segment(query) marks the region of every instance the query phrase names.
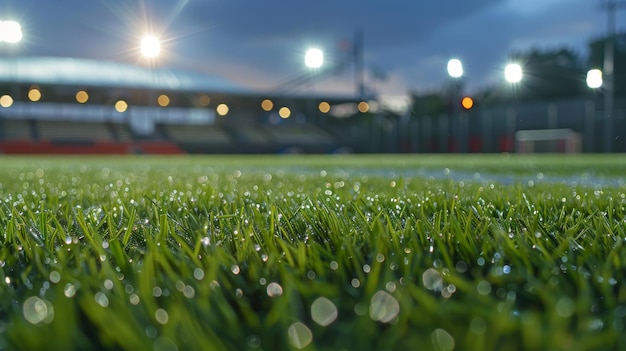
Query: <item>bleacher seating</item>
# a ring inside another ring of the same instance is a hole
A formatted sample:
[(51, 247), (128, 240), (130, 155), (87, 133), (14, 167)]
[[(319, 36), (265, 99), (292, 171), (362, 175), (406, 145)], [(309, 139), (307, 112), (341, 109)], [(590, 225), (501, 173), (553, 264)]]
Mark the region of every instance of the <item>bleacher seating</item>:
[(30, 120), (16, 119), (2, 119), (2, 139), (7, 140), (33, 140), (33, 133)]
[(39, 138), (41, 140), (68, 142), (83, 142), (106, 141), (113, 141), (114, 139), (112, 134), (108, 127), (105, 123), (89, 122), (61, 121), (56, 121), (40, 120), (36, 122)]
[(274, 143), (280, 144), (299, 145), (310, 145), (333, 144), (333, 137), (319, 128), (312, 125), (307, 124), (305, 125), (278, 126), (264, 127), (264, 129)]
[(167, 124), (162, 126), (166, 134), (175, 142), (189, 144), (227, 144), (231, 142), (231, 136), (219, 127), (208, 125), (171, 125)]

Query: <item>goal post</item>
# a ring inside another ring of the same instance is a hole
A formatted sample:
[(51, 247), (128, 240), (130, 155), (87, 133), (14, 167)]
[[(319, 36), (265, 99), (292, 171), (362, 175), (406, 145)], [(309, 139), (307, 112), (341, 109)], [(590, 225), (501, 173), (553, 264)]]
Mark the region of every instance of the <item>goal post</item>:
[(515, 140), (516, 152), (521, 153), (580, 153), (582, 149), (581, 137), (580, 134), (570, 129), (541, 129), (539, 130), (520, 130), (515, 133)]

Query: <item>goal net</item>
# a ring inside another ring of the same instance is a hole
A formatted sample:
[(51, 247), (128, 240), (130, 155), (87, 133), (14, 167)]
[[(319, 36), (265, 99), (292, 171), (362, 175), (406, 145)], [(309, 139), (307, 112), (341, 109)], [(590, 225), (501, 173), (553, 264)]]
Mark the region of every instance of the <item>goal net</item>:
[(570, 129), (543, 129), (539, 130), (520, 130), (515, 133), (515, 139), (516, 151), (519, 153), (577, 153), (581, 152), (581, 139), (580, 134), (575, 132)]

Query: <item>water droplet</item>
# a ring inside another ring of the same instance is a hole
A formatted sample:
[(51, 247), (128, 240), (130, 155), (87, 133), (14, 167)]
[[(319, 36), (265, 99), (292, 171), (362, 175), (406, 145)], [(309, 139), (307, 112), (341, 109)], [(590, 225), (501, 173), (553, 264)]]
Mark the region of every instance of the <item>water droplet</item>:
[(251, 334), (247, 339), (248, 346), (252, 348), (259, 348), (261, 345), (261, 340), (259, 336), (257, 335)]
[(185, 297), (190, 299), (194, 297), (195, 295), (195, 290), (192, 286), (188, 285), (186, 285), (183, 290), (182, 292)]
[(110, 290), (112, 290), (113, 286), (113, 282), (109, 279), (107, 279), (106, 281), (105, 279), (103, 286), (104, 284), (105, 289)]
[(330, 268), (333, 270), (337, 270), (338, 268), (338, 263), (335, 261), (331, 261), (330, 264)]
[(238, 275), (240, 272), (240, 267), (237, 265), (232, 265), (231, 268), (231, 272), (236, 275)]
[(205, 247), (209, 246), (210, 244), (210, 238), (208, 237), (203, 237), (201, 240), (201, 244)]
[(475, 334), (480, 335), (486, 332), (487, 328), (487, 325), (484, 319), (480, 318), (481, 317), (476, 317), (475, 319), (474, 317), (470, 323), (470, 331)]
[(393, 293), (396, 289), (396, 285), (395, 283), (390, 281), (390, 282), (387, 283), (385, 287), (386, 289), (389, 293)]
[(423, 273), (422, 277), (422, 281), (425, 288), (429, 290), (436, 291), (440, 291), (443, 286), (443, 279), (440, 273), (433, 268), (429, 268)]
[(360, 286), (360, 282), (357, 278), (353, 278), (351, 281), (351, 283), (352, 287), (357, 288)]
[(300, 322), (294, 322), (288, 329), (288, 337), (290, 344), (299, 349), (301, 349), (307, 346), (312, 342), (313, 338), (312, 332), (307, 326)]
[(64, 295), (68, 298), (73, 298), (76, 292), (76, 288), (73, 284), (69, 283), (67, 283), (64, 287)]
[(108, 307), (109, 303), (109, 299), (108, 298), (104, 293), (100, 292), (97, 292), (94, 297), (96, 302), (97, 303), (102, 307)]
[(379, 321), (385, 323), (389, 323), (399, 314), (400, 308), (398, 301), (390, 294), (386, 291), (380, 290), (372, 297), (370, 306), (369, 311), (370, 317), (375, 321)]
[(56, 284), (57, 283), (60, 281), (61, 277), (60, 273), (56, 271), (52, 271), (49, 275), (49, 279), (51, 282)]
[(202, 280), (204, 277), (204, 271), (200, 268), (196, 268), (194, 271), (194, 278), (198, 280)]
[(156, 310), (155, 314), (155, 318), (157, 322), (164, 325), (165, 324), (167, 324), (169, 317), (168, 312), (163, 309), (160, 308)]
[(477, 285), (477, 289), (478, 293), (482, 295), (486, 295), (490, 294), (491, 290), (491, 286), (489, 282), (485, 280), (481, 280)]
[(433, 349), (439, 351), (452, 351), (455, 345), (454, 338), (448, 332), (443, 329), (437, 328), (431, 335), (431, 341), (433, 345)]
[(556, 311), (558, 315), (564, 318), (566, 318), (570, 317), (574, 314), (575, 310), (575, 304), (573, 300), (567, 297), (561, 297), (557, 302), (556, 307)]
[(23, 307), (23, 314), (26, 320), (32, 324), (46, 324), (51, 323), (54, 318), (54, 309), (51, 303), (48, 301), (35, 296), (29, 298), (24, 302)]
[(70, 245), (72, 242), (72, 238), (69, 236), (68, 235), (65, 239), (65, 243), (66, 245)]
[(266, 289), (267, 293), (268, 296), (273, 297), (278, 297), (282, 295), (283, 291), (283, 290), (282, 286), (275, 282), (273, 282), (269, 284)]
[(136, 294), (131, 294), (129, 298), (130, 303), (134, 305), (138, 305), (140, 301), (140, 299), (138, 295)]
[(337, 319), (338, 315), (338, 311), (335, 305), (328, 299), (324, 297), (320, 297), (315, 300), (311, 306), (311, 316), (314, 321), (318, 324), (325, 327), (331, 324)]

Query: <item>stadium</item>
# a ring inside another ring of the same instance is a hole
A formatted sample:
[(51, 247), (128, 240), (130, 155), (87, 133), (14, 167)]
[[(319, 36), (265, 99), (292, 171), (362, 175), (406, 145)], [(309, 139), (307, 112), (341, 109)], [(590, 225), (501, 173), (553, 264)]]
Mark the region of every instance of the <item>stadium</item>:
[(311, 97), (285, 93), (262, 93), (238, 86), (215, 76), (180, 70), (164, 69), (112, 62), (73, 58), (29, 57), (0, 58), (0, 151), (4, 153), (69, 153), (118, 154), (139, 153), (154, 154), (211, 153), (282, 153), (286, 152), (331, 153), (347, 147), (331, 129), (323, 126), (324, 121), (333, 119), (333, 108), (338, 106), (356, 111), (358, 100), (352, 97)]

